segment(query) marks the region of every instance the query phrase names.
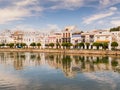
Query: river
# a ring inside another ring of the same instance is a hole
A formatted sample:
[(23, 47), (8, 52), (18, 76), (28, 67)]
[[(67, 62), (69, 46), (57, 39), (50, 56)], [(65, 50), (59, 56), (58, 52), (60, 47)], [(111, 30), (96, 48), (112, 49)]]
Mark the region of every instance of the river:
[(109, 56), (91, 55), (72, 55), (52, 53), (43, 53), (17, 52), (0, 52), (0, 90), (120, 90), (120, 56)]

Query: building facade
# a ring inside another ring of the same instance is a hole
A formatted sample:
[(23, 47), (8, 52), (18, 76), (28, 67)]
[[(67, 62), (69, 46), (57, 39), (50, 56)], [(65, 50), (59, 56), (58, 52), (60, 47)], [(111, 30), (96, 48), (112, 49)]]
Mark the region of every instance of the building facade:
[[(83, 42), (85, 45), (86, 48), (86, 43), (89, 43), (91, 47), (94, 42), (101, 42), (99, 43), (107, 42), (109, 46), (108, 47), (109, 50), (111, 50), (111, 43), (115, 41), (116, 43), (117, 41), (118, 45), (117, 49), (120, 49), (120, 31), (111, 31), (111, 32), (108, 30), (95, 30), (87, 32), (82, 32), (82, 34), (80, 30), (79, 30), (74, 26), (68, 26), (64, 28), (64, 30), (56, 32), (54, 31), (43, 33), (43, 32), (32, 30), (34, 31), (30, 31), (16, 30), (15, 31), (9, 30), (4, 30), (4, 31), (0, 33), (0, 44), (4, 44), (13, 43), (15, 44), (20, 43), (26, 43), (27, 46), (31, 46), (29, 45), (34, 42), (37, 43), (41, 43), (41, 48), (46, 48), (46, 45), (49, 45), (50, 43), (54, 43), (54, 48), (56, 48), (56, 46), (58, 43), (61, 47), (62, 43), (72, 43), (73, 45), (74, 46), (78, 44), (79, 43)], [(88, 48), (90, 49), (92, 48)]]

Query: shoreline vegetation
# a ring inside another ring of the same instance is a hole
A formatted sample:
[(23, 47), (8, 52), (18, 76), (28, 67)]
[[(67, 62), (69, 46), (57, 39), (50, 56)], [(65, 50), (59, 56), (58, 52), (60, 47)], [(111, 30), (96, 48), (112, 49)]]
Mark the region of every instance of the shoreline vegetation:
[(2, 48), (1, 47), (0, 52), (35, 52), (48, 53), (61, 53), (65, 54), (63, 53), (68, 54), (84, 54), (97, 55), (120, 55), (120, 51), (106, 50), (86, 50), (72, 49), (44, 49), (32, 48), (24, 49), (14, 48), (16, 49), (12, 48), (14, 49), (10, 48)]

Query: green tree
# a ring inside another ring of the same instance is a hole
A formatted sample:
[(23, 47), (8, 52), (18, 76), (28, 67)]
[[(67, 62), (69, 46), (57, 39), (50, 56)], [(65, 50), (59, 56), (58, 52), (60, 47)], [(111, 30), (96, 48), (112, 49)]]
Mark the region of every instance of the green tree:
[(14, 43), (11, 43), (7, 44), (10, 48), (13, 48), (14, 47)]
[(49, 48), (49, 44), (45, 44), (45, 47), (48, 48)]
[(72, 43), (69, 43), (65, 42), (63, 43), (62, 44), (64, 50), (66, 46), (67, 50), (68, 48), (69, 50), (72, 45)]
[(65, 49), (66, 45), (65, 41), (63, 44), (62, 42), (63, 49)]
[(54, 47), (54, 43), (50, 43), (49, 45), (52, 49)]
[(6, 46), (9, 47), (9, 44), (7, 42)]
[(110, 32), (115, 31), (120, 31), (120, 26), (116, 27), (112, 28), (111, 27)]
[(118, 48), (118, 43), (116, 42), (112, 42), (111, 45), (114, 50), (116, 49), (117, 46)]
[(25, 48), (26, 45), (27, 47), (26, 43), (21, 43), (21, 45), (20, 43), (21, 47)]
[(80, 48), (80, 50), (82, 46), (84, 50), (84, 43), (82, 42), (80, 43), (78, 43), (78, 45)]
[(97, 50), (98, 50), (101, 45), (100, 43), (96, 42), (95, 43), (94, 41), (93, 46), (96, 46)]
[(38, 48), (40, 48), (41, 44), (42, 43), (37, 43)]
[(17, 48), (22, 45), (19, 44), (21, 43), (16, 43), (15, 47)]
[(74, 45), (75, 50), (76, 49), (80, 46), (79, 45), (78, 43)]
[(57, 49), (60, 48), (61, 44), (60, 46), (60, 43), (56, 43), (56, 47)]
[(2, 46), (2, 44), (0, 44), (0, 49)]
[(102, 47), (105, 51), (108, 47), (108, 43), (106, 42), (105, 42), (103, 44), (102, 42)]
[(85, 43), (85, 44), (87, 48), (88, 49), (89, 49), (90, 43)]
[(3, 42), (1, 45), (0, 43), (0, 47), (4, 47), (5, 45)]
[(26, 43), (16, 43), (15, 47), (16, 46), (20, 48), (25, 48), (26, 45), (27, 47)]
[(34, 42), (29, 45), (32, 46), (34, 49), (36, 45), (36, 43)]
[(72, 45), (72, 43), (66, 43), (66, 49), (67, 47), (69, 50)]

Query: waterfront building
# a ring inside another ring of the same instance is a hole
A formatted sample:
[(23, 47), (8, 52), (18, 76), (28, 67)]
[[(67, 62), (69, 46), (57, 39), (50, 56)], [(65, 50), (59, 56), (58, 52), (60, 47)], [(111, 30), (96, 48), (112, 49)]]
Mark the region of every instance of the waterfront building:
[(38, 33), (40, 34), (36, 36), (37, 41), (36, 39), (37, 43), (41, 43), (41, 48), (44, 49), (45, 47), (45, 40), (46, 34), (44, 33)]
[(81, 31), (76, 32), (72, 33), (71, 44), (72, 42), (73, 46), (75, 46), (79, 43), (81, 42)]
[(54, 48), (56, 48), (56, 44), (58, 44), (58, 42), (61, 46), (62, 40), (62, 33), (60, 32), (51, 32), (48, 34), (46, 34), (45, 41), (46, 46), (47, 45), (51, 43), (54, 43)]
[(11, 34), (14, 33), (9, 30), (6, 30), (0, 33), (0, 44), (1, 44), (14, 43), (14, 39), (13, 39)]
[(113, 37), (114, 35), (114, 42), (115, 40), (118, 44), (117, 50), (118, 49), (120, 49), (120, 31), (112, 31), (110, 32)]
[(82, 38), (81, 42), (88, 43), (93, 43), (94, 41), (94, 33), (88, 32), (83, 33), (81, 35), (81, 40)]
[(37, 37), (37, 33), (34, 31), (24, 31), (23, 34), (23, 43), (25, 43), (29, 46), (31, 43), (36, 42), (37, 42), (36, 37)]
[(108, 49), (111, 50), (111, 43), (116, 40), (114, 40), (114, 35), (113, 35), (107, 30), (100, 30), (102, 31), (98, 31), (100, 32), (94, 35), (94, 42), (103, 43), (108, 43)]
[(69, 32), (67, 28), (63, 33), (62, 42), (64, 43), (65, 42), (69, 42), (70, 44), (71, 40), (71, 33), (70, 30)]
[(82, 41), (85, 45), (85, 49), (87, 49), (87, 47), (85, 43), (89, 43), (90, 44), (88, 48), (89, 49), (93, 48), (91, 47), (93, 42), (94, 42), (94, 35), (96, 35), (92, 32), (85, 32), (81, 34), (81, 43)]
[[(99, 42), (104, 43), (102, 42), (107, 42), (109, 45), (108, 49), (111, 50), (111, 43), (114, 41), (118, 43), (118, 45), (117, 49), (120, 49), (120, 31), (111, 31), (111, 32), (108, 30), (95, 30), (87, 32), (82, 32), (78, 30), (79, 29), (74, 26), (68, 26), (63, 29), (65, 30), (59, 31), (52, 31), (44, 33), (39, 31), (33, 30), (28, 31), (18, 30), (4, 30), (4, 31), (0, 33), (0, 44), (4, 44), (13, 43), (17, 44), (18, 43), (27, 43), (25, 44), (29, 47), (31, 43), (35, 42), (36, 43), (41, 43), (41, 48), (47, 48), (45, 47), (51, 43), (54, 43), (54, 48), (56, 48), (56, 46), (58, 43), (61, 47), (62, 43), (72, 43), (73, 45), (74, 46), (78, 44), (79, 43), (83, 42), (85, 45), (84, 49), (90, 49), (92, 48), (92, 44), (95, 42)], [(86, 45), (86, 43), (89, 43), (90, 44), (88, 48)]]
[[(55, 47), (57, 48), (61, 48), (62, 42), (62, 33), (60, 32), (55, 32), (54, 35), (55, 33), (56, 40)], [(57, 44), (58, 44), (58, 45), (57, 46)]]
[(16, 31), (12, 34), (11, 35), (13, 39), (15, 44), (20, 43), (22, 43), (23, 39), (23, 32), (19, 30)]
[(67, 42), (67, 43), (71, 43), (72, 34), (73, 30), (74, 32), (75, 26), (69, 26), (65, 27), (65, 28), (62, 32), (62, 43)]

